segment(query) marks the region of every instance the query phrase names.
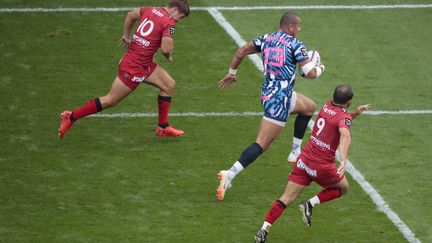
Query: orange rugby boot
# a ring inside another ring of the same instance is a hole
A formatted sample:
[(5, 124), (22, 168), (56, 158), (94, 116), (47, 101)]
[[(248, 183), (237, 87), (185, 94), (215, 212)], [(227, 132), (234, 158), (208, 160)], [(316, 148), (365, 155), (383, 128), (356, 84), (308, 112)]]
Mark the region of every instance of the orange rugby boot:
[(217, 175), (217, 177), (220, 182), (220, 184), (216, 190), (217, 194), (216, 195), (218, 200), (221, 201), (224, 199), (225, 193), (232, 185), (231, 184), (231, 180), (229, 177), (229, 172), (224, 170), (221, 170)]
[(63, 111), (61, 114), (60, 118), (61, 122), (59, 130), (59, 133), (60, 139), (63, 139), (64, 135), (71, 127), (73, 123), (70, 119), (70, 117), (72, 113), (71, 111)]
[(158, 126), (155, 132), (156, 136), (165, 137), (173, 137), (182, 136), (184, 135), (184, 131), (176, 129), (171, 126), (165, 127), (167, 128), (162, 128)]

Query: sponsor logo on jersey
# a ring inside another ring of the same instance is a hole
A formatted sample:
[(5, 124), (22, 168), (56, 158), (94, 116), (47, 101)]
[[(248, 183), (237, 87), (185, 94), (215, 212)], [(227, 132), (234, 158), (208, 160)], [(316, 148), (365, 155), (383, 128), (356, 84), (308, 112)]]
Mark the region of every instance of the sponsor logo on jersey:
[(171, 25), (169, 28), (169, 33), (171, 36), (174, 35), (176, 29), (174, 25)]
[(317, 145), (322, 148), (324, 148), (330, 150), (330, 145), (320, 140), (314, 136), (311, 136), (310, 140), (311, 138), (311, 142), (312, 141)]
[(308, 57), (308, 53), (306, 49), (307, 48), (301, 48), (301, 50), (300, 50), (302, 55), (305, 57)]
[(350, 119), (346, 118), (345, 119), (345, 125), (349, 127), (352, 125), (352, 121)]
[(144, 76), (139, 77), (141, 76), (135, 76), (130, 80), (133, 82), (139, 82), (139, 83), (145, 80), (146, 77)]
[(149, 41), (134, 34), (133, 36), (133, 40), (142, 45), (143, 46), (148, 46), (150, 45), (150, 41)]
[(313, 169), (312, 169), (305, 164), (304, 163), (300, 158), (297, 162), (297, 168), (305, 170), (307, 174), (313, 177), (317, 177), (317, 171)]

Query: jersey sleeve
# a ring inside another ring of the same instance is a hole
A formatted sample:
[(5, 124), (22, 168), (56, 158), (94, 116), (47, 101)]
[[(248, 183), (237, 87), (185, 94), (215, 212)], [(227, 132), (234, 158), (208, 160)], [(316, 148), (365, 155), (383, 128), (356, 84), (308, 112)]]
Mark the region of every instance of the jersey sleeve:
[(140, 16), (143, 16), (144, 15), (146, 10), (147, 10), (147, 7), (144, 7), (140, 8), (140, 9), (139, 13), (140, 11)]
[(168, 23), (164, 28), (162, 32), (162, 37), (173, 37), (174, 34), (176, 29), (175, 27), (175, 23), (171, 18)]
[(297, 62), (301, 62), (305, 61), (309, 59), (308, 54), (308, 52), (304, 44), (300, 41), (294, 41), (292, 45), (293, 48), (294, 58)]
[(267, 36), (267, 34), (260, 36), (254, 39), (252, 42), (255, 47), (255, 49), (259, 52), (263, 51), (262, 50), (263, 45), (265, 40)]
[(338, 123), (338, 127), (340, 128), (344, 127), (345, 128), (350, 129), (350, 128), (352, 124), (352, 119), (351, 115), (347, 114), (347, 115), (341, 117)]

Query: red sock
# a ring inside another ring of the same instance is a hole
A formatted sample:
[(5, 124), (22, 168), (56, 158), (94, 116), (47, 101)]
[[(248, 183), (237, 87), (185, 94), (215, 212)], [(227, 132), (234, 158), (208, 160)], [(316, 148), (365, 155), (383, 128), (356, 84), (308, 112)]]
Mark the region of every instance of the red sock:
[(72, 117), (73, 121), (75, 121), (80, 119), (84, 117), (98, 112), (102, 110), (102, 106), (98, 97), (96, 99), (88, 101), (87, 103), (79, 108), (74, 110), (72, 113)]
[(276, 200), (272, 205), (272, 206), (266, 216), (265, 221), (271, 224), (272, 224), (281, 216), (284, 211), (286, 207), (286, 205), (282, 202), (280, 200)]
[(159, 112), (158, 125), (163, 127), (164, 126), (168, 126), (168, 114), (171, 103), (171, 97), (165, 96), (159, 96), (158, 99), (158, 106)]
[(340, 190), (339, 189), (331, 188), (326, 188), (317, 194), (317, 196), (319, 199), (321, 204), (325, 202), (330, 201), (339, 197), (342, 195)]

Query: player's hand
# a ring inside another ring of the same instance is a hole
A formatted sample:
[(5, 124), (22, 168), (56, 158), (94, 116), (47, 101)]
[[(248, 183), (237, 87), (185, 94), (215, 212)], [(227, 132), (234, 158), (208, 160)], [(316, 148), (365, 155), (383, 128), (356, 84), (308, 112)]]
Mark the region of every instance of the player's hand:
[(337, 174), (341, 177), (343, 177), (345, 172), (346, 163), (345, 159), (344, 161), (341, 161), (339, 166), (337, 170)]
[(122, 37), (119, 41), (119, 45), (124, 47), (128, 47), (131, 43), (131, 40), (126, 36), (122, 36)]
[(218, 88), (223, 89), (230, 86), (237, 81), (237, 80), (236, 76), (231, 74), (227, 74), (224, 78), (225, 79), (220, 80), (218, 83)]
[(356, 110), (356, 113), (359, 114), (360, 114), (366, 110), (368, 110), (371, 106), (371, 104), (362, 104), (364, 105), (359, 105)]

